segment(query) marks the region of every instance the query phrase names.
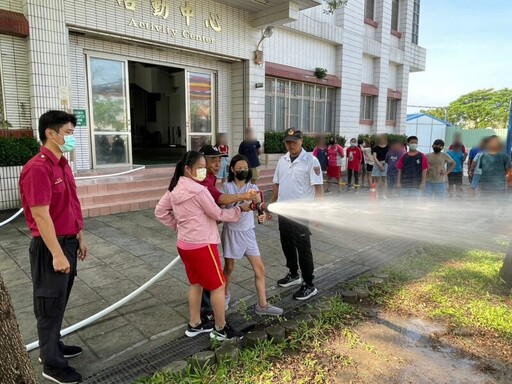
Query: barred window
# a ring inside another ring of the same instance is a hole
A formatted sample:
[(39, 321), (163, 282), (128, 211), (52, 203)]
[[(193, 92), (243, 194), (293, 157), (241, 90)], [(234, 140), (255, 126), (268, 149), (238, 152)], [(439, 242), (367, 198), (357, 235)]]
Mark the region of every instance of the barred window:
[(266, 84), (265, 115), (265, 131), (282, 131), (287, 128), (294, 127), (306, 133), (319, 132), (332, 132), (333, 128), (332, 126), (333, 118), (334, 89), (328, 87), (280, 79), (266, 77)]
[(412, 37), (412, 43), (414, 44), (418, 44), (419, 40), (419, 30), (420, 10), (420, 0), (414, 0), (413, 13)]
[(391, 25), (391, 29), (394, 31), (399, 31), (399, 16), (400, 0), (392, 0), (392, 10)]
[(365, 0), (365, 18), (369, 19), (374, 20), (375, 16), (375, 0)]
[(363, 120), (373, 120), (374, 118), (374, 105), (376, 96), (366, 95), (362, 95), (361, 98), (360, 115), (360, 119)]
[(398, 106), (398, 100), (394, 99), (389, 99), (388, 97), (387, 104), (387, 109), (386, 120), (391, 121), (396, 121)]

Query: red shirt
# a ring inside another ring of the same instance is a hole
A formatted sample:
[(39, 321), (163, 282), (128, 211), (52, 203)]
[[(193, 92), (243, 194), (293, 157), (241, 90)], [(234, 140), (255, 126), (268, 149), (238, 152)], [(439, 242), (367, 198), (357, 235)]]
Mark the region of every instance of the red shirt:
[(217, 181), (217, 176), (212, 174), (208, 173), (206, 177), (200, 184), (206, 187), (212, 196), (214, 200), (217, 205), (219, 204), (219, 200), (222, 194), (215, 186)]
[(229, 146), (227, 145), (219, 145), (218, 147), (218, 151), (222, 154), (229, 154)]
[(363, 154), (362, 155), (362, 150), (357, 146), (355, 147), (350, 147), (346, 149), (347, 163), (347, 169), (350, 170), (358, 172), (360, 171)]
[(34, 237), (41, 236), (31, 212), (30, 208), (36, 206), (49, 206), (49, 211), (57, 236), (71, 236), (76, 235), (83, 229), (83, 219), (80, 205), (76, 190), (75, 180), (66, 158), (62, 156), (59, 160), (50, 150), (43, 146), (38, 155), (29, 160), (22, 170), (19, 182), (21, 199), (27, 225)]

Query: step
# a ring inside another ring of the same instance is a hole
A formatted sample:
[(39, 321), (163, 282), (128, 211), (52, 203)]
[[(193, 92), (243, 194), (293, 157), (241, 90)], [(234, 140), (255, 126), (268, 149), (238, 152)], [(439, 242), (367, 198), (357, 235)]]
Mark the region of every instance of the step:
[(114, 203), (95, 204), (95, 205), (88, 207), (82, 207), (82, 214), (84, 218), (89, 217), (94, 217), (135, 211), (147, 209), (154, 208), (160, 199), (160, 197), (156, 198), (150, 198), (134, 199), (129, 201)]

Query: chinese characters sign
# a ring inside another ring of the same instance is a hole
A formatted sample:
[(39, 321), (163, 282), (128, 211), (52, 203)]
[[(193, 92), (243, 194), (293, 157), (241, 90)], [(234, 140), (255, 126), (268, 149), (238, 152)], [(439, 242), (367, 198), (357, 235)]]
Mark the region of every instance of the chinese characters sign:
[[(153, 16), (163, 21), (167, 20), (173, 11), (182, 16), (187, 28), (196, 20), (196, 10), (194, 5), (191, 1), (183, 0), (180, 2), (173, 0), (116, 0), (117, 4), (127, 10), (134, 11), (145, 1), (150, 3)], [(129, 26), (150, 31), (154, 31), (169, 35), (173, 37), (180, 36), (185, 38), (212, 44), (216, 41), (214, 38), (193, 33), (187, 30), (179, 30), (166, 25), (151, 21), (138, 21), (132, 17), (128, 24)], [(209, 12), (208, 16), (203, 21), (203, 25), (205, 29), (212, 30), (217, 33), (222, 31), (221, 18), (216, 12)]]

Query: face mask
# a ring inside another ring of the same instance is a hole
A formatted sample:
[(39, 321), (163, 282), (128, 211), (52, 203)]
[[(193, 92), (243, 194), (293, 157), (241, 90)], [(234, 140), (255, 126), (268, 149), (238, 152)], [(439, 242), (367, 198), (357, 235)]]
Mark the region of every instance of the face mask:
[(438, 147), (433, 147), (433, 151), (436, 153), (440, 153), (442, 150), (442, 148)]
[(53, 140), (55, 144), (57, 144), (61, 152), (65, 153), (70, 152), (74, 150), (76, 145), (76, 140), (74, 136), (75, 135), (69, 135), (63, 136), (59, 134), (59, 136), (63, 137), (65, 143), (61, 145), (57, 143)]
[(356, 147), (356, 143), (350, 143), (351, 148), (352, 147)]
[(248, 171), (239, 171), (241, 172), (236, 172), (235, 175), (236, 179), (240, 181), (245, 181), (247, 179), (248, 175)]
[(409, 144), (409, 147), (411, 151), (416, 151), (418, 147), (418, 144)]
[(201, 169), (197, 169), (196, 174), (197, 175), (193, 178), (196, 180), (200, 182), (201, 182), (206, 178), (207, 174), (207, 169), (205, 168), (199, 168)]

